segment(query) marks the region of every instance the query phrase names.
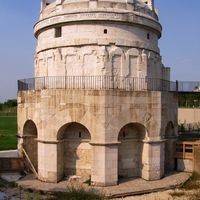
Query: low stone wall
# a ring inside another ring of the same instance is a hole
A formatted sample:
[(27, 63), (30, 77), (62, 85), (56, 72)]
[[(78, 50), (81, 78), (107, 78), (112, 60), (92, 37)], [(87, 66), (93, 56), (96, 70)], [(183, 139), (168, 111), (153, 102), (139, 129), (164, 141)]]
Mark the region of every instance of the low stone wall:
[(21, 159), (22, 158), (10, 158), (2, 157), (4, 158), (0, 158), (0, 172), (19, 172), (23, 171), (23, 163)]

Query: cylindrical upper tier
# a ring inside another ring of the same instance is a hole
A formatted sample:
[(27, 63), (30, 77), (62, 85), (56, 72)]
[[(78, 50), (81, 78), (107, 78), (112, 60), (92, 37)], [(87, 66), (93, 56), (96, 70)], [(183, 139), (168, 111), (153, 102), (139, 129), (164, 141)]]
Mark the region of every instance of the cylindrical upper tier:
[(42, 8), (39, 22), (35, 26), (35, 35), (38, 39), (38, 45), (37, 52), (52, 48), (64, 46), (79, 45), (101, 44), (102, 43), (106, 45), (113, 44), (124, 46), (132, 47), (136, 46), (158, 52), (158, 46), (157, 42), (161, 35), (161, 26), (156, 15), (155, 11), (150, 9), (151, 8), (141, 1), (128, 2), (123, 0), (113, 1), (95, 1), (81, 0), (77, 1), (68, 0), (64, 1), (54, 1), (48, 5), (48, 3), (42, 6)]
[(51, 1), (49, 0), (42, 0), (40, 19), (33, 29), (38, 42), (36, 50), (35, 67), (35, 76), (68, 76), (79, 75), (81, 76), (90, 75), (94, 76), (99, 75), (147, 77), (169, 79), (169, 69), (165, 69), (162, 64), (158, 46), (158, 40), (161, 36), (161, 32), (162, 28), (158, 20), (157, 14), (154, 9), (153, 0), (61, 0)]

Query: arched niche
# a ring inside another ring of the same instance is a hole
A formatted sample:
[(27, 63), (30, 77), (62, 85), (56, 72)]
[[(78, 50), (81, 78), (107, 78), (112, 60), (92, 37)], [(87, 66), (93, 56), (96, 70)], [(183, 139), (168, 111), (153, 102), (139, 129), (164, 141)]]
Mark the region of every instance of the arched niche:
[(116, 77), (123, 76), (122, 72), (122, 68), (124, 59), (124, 53), (121, 48), (117, 47), (113, 47), (109, 52), (109, 57), (111, 64), (111, 75), (112, 77)]
[(165, 140), (165, 150), (164, 148), (165, 154), (165, 160), (164, 164), (165, 168), (165, 172), (167, 172), (171, 171), (175, 169), (175, 156), (174, 158), (175, 152), (175, 131), (173, 123), (171, 121), (169, 122), (168, 122), (166, 127), (165, 130), (164, 138)]
[(121, 178), (141, 177), (143, 164), (142, 165), (143, 147), (143, 140), (145, 139), (146, 135), (146, 129), (142, 124), (136, 123), (130, 123), (121, 128), (121, 129), (119, 133), (118, 140), (120, 143), (118, 149), (118, 177)]
[[(36, 171), (38, 170), (38, 145), (37, 140), (38, 134), (36, 124), (31, 120), (27, 120), (24, 125), (23, 130), (23, 147), (27, 154)], [(31, 163), (27, 162), (28, 165), (31, 165), (29, 164)]]
[(139, 53), (138, 49), (134, 48), (129, 49), (126, 53), (127, 67), (124, 68), (123, 73), (125, 76), (134, 77), (138, 77), (139, 75), (139, 64), (138, 66)]
[(57, 136), (58, 142), (59, 140), (58, 153), (58, 167), (62, 162), (63, 164), (60, 168), (61, 171), (57, 172), (63, 175), (64, 176), (68, 177), (74, 175), (75, 175), (79, 176), (84, 179), (88, 179), (91, 175), (91, 171), (92, 155), (91, 146), (90, 144), (91, 136), (87, 128), (83, 125), (79, 123), (73, 122), (72, 123), (68, 123), (62, 126), (59, 130)]

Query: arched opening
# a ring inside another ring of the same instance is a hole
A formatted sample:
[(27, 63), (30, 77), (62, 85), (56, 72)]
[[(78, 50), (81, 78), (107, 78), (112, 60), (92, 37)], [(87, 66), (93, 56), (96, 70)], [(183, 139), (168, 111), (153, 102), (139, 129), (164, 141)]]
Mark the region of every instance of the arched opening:
[(175, 139), (174, 141), (175, 135), (175, 131), (174, 126), (172, 122), (169, 122), (166, 127), (165, 130), (165, 160), (164, 166), (165, 168), (165, 172), (167, 172), (171, 171), (175, 169), (175, 157), (174, 159), (175, 151)]
[(81, 178), (86, 180), (86, 179), (90, 178), (91, 174), (91, 169), (92, 155), (91, 146), (89, 143), (91, 139), (90, 133), (89, 132), (87, 128), (81, 124), (73, 122), (62, 126), (58, 132), (58, 139), (60, 142), (60, 146), (58, 154), (60, 154), (58, 162), (63, 164), (62, 168), (63, 172), (59, 172), (63, 175), (68, 177), (74, 175), (80, 176)]
[[(37, 137), (38, 133), (37, 132), (37, 128), (35, 124), (32, 120), (28, 120), (24, 125), (23, 132), (23, 147), (27, 154), (36, 171), (38, 170), (38, 150)], [(29, 163), (28, 163), (29, 165), (31, 164)]]
[(143, 144), (143, 139), (145, 138), (146, 134), (146, 130), (144, 126), (138, 123), (131, 123), (126, 125), (120, 130), (119, 134), (118, 139), (120, 143), (118, 149), (118, 177), (121, 178), (141, 177), (143, 164), (142, 164)]

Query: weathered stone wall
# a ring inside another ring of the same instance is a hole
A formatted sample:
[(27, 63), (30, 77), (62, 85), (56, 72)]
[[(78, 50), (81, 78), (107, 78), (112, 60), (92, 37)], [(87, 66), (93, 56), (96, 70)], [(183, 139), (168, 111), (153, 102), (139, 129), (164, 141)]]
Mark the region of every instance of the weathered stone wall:
[(91, 162), (92, 158), (91, 145), (87, 142), (82, 141), (78, 142), (72, 141), (67, 141), (65, 145), (65, 155), (64, 159), (65, 165), (65, 175), (67, 176), (72, 175), (76, 175), (80, 176), (84, 178), (90, 178), (91, 174)]
[[(50, 181), (58, 181), (66, 174), (75, 173), (84, 176), (92, 175), (92, 181), (100, 185), (117, 183), (118, 155), (125, 155), (121, 149), (124, 143), (118, 145), (120, 130), (126, 125), (132, 123), (138, 123), (145, 127), (146, 134), (144, 140), (142, 156), (133, 152), (137, 161), (141, 159), (143, 164), (140, 170), (142, 177), (148, 180), (153, 180), (158, 179), (164, 175), (164, 144), (165, 132), (168, 122), (172, 122), (176, 131), (177, 123), (176, 117), (173, 114), (177, 107), (176, 95), (171, 93), (153, 92), (133, 92), (114, 90), (75, 90), (53, 89), (51, 90), (46, 90), (22, 92), (18, 92), (18, 128), (19, 136), (23, 137), (23, 129), (27, 120), (31, 120), (35, 123), (38, 133), (38, 171), (41, 180)], [(61, 129), (66, 125), (75, 122), (82, 125), (88, 130), (90, 137), (84, 138), (84, 130), (83, 133), (83, 140), (76, 141), (74, 137), (78, 137), (81, 129), (74, 129), (75, 133), (71, 130)], [(59, 130), (63, 130), (64, 135), (70, 135), (71, 138), (59, 139)], [(129, 160), (125, 169), (134, 168), (133, 161)], [(70, 165), (76, 162), (76, 173), (75, 167)], [(134, 170), (128, 174), (134, 175)], [(68, 154), (74, 155), (71, 157), (67, 157)], [(123, 156), (122, 160), (127, 160)], [(135, 147), (134, 143), (130, 144)], [(23, 142), (23, 138), (19, 141)]]
[(143, 144), (141, 141), (121, 141), (121, 143), (118, 147), (118, 167), (119, 173), (118, 171), (119, 177), (125, 178), (136, 177), (141, 177), (142, 164), (142, 160)]
[(174, 93), (156, 92), (133, 92), (114, 90), (80, 90), (50, 89), (48, 90), (21, 92), (18, 93), (18, 113), (20, 117), (19, 120), (19, 131), (20, 135), (23, 135), (23, 127), (26, 121), (29, 119), (33, 120), (38, 130), (38, 135), (39, 139), (49, 140), (53, 140), (57, 139), (57, 135), (59, 128), (60, 128), (67, 123), (74, 122), (78, 122), (84, 125), (90, 132), (92, 140), (99, 141), (104, 141), (105, 137), (104, 132), (104, 125), (102, 128), (102, 124), (107, 124), (106, 128), (107, 132), (107, 141), (117, 140), (120, 129), (127, 124), (133, 122), (137, 122), (145, 126), (148, 131), (147, 137), (155, 138), (162, 137), (164, 138), (165, 132), (168, 122), (172, 121), (175, 127), (175, 133), (177, 129), (177, 116), (174, 111), (177, 109), (177, 97)]

